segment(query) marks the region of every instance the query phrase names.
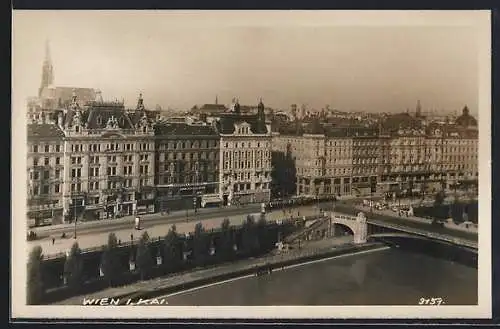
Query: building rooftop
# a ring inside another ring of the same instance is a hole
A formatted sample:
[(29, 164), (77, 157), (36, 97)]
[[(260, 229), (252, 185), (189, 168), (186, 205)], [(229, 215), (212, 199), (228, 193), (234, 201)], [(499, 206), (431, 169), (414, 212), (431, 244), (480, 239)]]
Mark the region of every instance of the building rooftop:
[(55, 124), (45, 123), (39, 124), (33, 123), (35, 124), (27, 124), (27, 135), (28, 139), (45, 138), (62, 138), (65, 136), (63, 131)]
[(220, 133), (225, 134), (233, 134), (235, 130), (235, 124), (239, 124), (245, 122), (250, 125), (250, 129), (253, 134), (268, 134), (268, 129), (264, 121), (259, 120), (258, 115), (243, 115), (235, 113), (229, 113), (221, 116), (217, 123), (217, 127)]
[(163, 122), (155, 125), (154, 127), (155, 135), (158, 136), (218, 136), (218, 133), (215, 128), (209, 125), (190, 125), (186, 123), (173, 123)]

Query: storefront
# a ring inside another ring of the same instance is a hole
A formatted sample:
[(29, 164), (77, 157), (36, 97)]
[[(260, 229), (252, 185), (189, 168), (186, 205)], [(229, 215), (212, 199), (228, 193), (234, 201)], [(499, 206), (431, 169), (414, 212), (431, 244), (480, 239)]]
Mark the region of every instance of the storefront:
[(82, 220), (87, 221), (92, 221), (102, 219), (106, 218), (105, 217), (105, 213), (104, 208), (102, 205), (98, 204), (91, 204), (93, 205), (88, 205), (86, 206)]
[(57, 224), (61, 223), (63, 218), (63, 211), (62, 207), (48, 207), (44, 208), (33, 209), (29, 210), (27, 214), (28, 220), (28, 227), (32, 227)]
[(209, 195), (203, 195), (201, 198), (201, 207), (205, 208), (216, 207), (220, 207), (222, 204), (222, 200), (219, 196), (218, 194), (211, 194)]

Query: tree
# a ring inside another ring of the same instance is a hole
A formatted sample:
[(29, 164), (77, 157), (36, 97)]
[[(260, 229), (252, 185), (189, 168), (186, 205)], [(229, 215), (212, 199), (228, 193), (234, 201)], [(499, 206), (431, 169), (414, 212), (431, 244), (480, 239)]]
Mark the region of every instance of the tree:
[(174, 224), (169, 230), (169, 231), (165, 237), (164, 242), (164, 266), (171, 270), (175, 271), (180, 265), (181, 261), (181, 253), (182, 251), (180, 245), (180, 241), (179, 236), (176, 230), (176, 226)]
[(257, 223), (257, 232), (258, 244), (259, 248), (266, 248), (269, 244), (269, 237), (267, 229), (267, 222), (264, 214), (261, 214)]
[(227, 259), (231, 258), (231, 257), (234, 253), (233, 244), (234, 246), (233, 235), (234, 237), (233, 231), (231, 227), (230, 222), (228, 218), (226, 218), (222, 221), (221, 225), (221, 229), (220, 252), (221, 257)]
[(29, 255), (27, 266), (27, 305), (35, 305), (39, 304), (42, 300), (44, 292), (43, 278), (42, 269), (42, 248), (39, 246), (35, 246), (31, 251)]
[(435, 194), (434, 203), (435, 206), (439, 206), (443, 205), (445, 199), (445, 195), (443, 191), (440, 191)]
[(138, 244), (137, 248), (136, 257), (136, 265), (140, 272), (141, 280), (144, 280), (145, 276), (146, 276), (153, 266), (153, 260), (151, 252), (150, 243), (150, 239), (146, 230), (141, 237)]
[(81, 251), (79, 247), (78, 242), (75, 242), (72, 246), (70, 250), (68, 255), (67, 255), (64, 267), (64, 276), (66, 280), (66, 284), (73, 290), (78, 290), (81, 286), (83, 282), (83, 261), (81, 255)]
[(102, 254), (101, 261), (101, 270), (103, 274), (104, 279), (108, 281), (109, 286), (113, 286), (113, 279), (117, 277), (121, 272), (119, 260), (118, 249), (118, 241), (116, 236), (113, 232), (108, 235), (108, 243), (104, 250)]
[(196, 265), (202, 265), (207, 255), (208, 247), (208, 240), (203, 226), (201, 222), (200, 222), (195, 225), (193, 240), (193, 254)]
[(242, 230), (242, 248), (245, 252), (249, 253), (253, 253), (256, 249), (257, 246), (258, 248), (258, 242), (255, 221), (253, 217), (254, 216), (248, 215), (246, 220), (243, 225)]

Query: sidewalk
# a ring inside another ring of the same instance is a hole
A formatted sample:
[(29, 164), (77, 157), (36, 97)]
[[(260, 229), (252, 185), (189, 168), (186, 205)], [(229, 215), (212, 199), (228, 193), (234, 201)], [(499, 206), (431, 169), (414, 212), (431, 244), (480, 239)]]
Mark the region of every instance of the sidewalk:
[[(232, 225), (241, 225), (251, 211), (247, 214), (227, 216), (222, 215), (218, 217), (209, 219), (199, 220), (192, 218), (187, 222), (185, 221), (174, 223), (164, 223), (148, 227), (147, 221), (144, 225), (144, 229), (138, 231), (134, 229), (132, 224), (129, 228), (108, 231), (95, 234), (77, 235), (77, 239), (73, 239), (73, 233), (67, 235), (66, 239), (56, 238), (53, 245), (52, 240), (48, 239), (31, 241), (27, 242), (28, 246), (27, 253), (35, 246), (37, 245), (42, 246), (43, 254), (47, 256), (63, 253), (70, 249), (74, 242), (78, 242), (80, 249), (86, 249), (95, 247), (104, 246), (107, 242), (109, 233), (113, 232), (120, 241), (125, 242), (138, 239), (146, 230), (151, 239), (163, 238), (168, 232), (172, 225), (176, 225), (177, 232), (181, 234), (193, 232), (196, 224), (201, 221), (206, 231), (215, 228), (219, 228), (224, 218), (227, 217)], [(310, 216), (318, 214), (318, 210), (307, 207), (303, 207), (294, 209), (292, 214), (297, 218), (297, 211), (300, 211), (300, 216)], [(291, 217), (287, 211), (285, 216), (281, 210), (277, 210), (265, 215), (268, 221), (276, 221), (276, 220)]]
[[(122, 216), (124, 217), (89, 221), (78, 221), (78, 226), (83, 228), (105, 226), (110, 224), (131, 221), (135, 219), (135, 215)], [(222, 208), (198, 208), (197, 211), (200, 214), (219, 213), (223, 214), (226, 210), (247, 209), (252, 211), (258, 208), (260, 211), (260, 204), (250, 204), (246, 206)], [(154, 218), (163, 217), (167, 218), (185, 216), (187, 210), (178, 210), (176, 211), (171, 211), (169, 214), (160, 212), (156, 213), (139, 215), (142, 220), (146, 221)], [(68, 229), (75, 227), (73, 223), (62, 223), (64, 224), (51, 225), (36, 227), (30, 229), (38, 233), (54, 231), (67, 228)], [(188, 213), (192, 215), (194, 213), (194, 209), (188, 209)]]
[[(414, 216), (400, 216), (395, 212), (391, 210), (387, 209), (381, 210), (373, 209), (373, 213), (403, 220), (409, 220), (420, 223), (431, 224), (433, 220), (432, 218), (425, 218)], [(477, 228), (472, 227), (468, 229), (455, 224), (445, 223), (444, 226), (449, 229), (454, 230), (461, 231), (469, 233), (478, 233)], [(366, 213), (370, 212), (370, 207), (362, 206), (356, 206), (356, 209), (360, 210)]]

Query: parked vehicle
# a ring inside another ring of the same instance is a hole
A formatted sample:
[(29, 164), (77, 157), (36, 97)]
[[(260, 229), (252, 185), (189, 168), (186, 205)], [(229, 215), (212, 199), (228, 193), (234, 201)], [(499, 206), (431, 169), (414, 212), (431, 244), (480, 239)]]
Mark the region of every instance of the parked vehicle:
[(138, 216), (136, 216), (135, 219), (135, 228), (136, 230), (140, 230), (141, 228), (141, 218)]

